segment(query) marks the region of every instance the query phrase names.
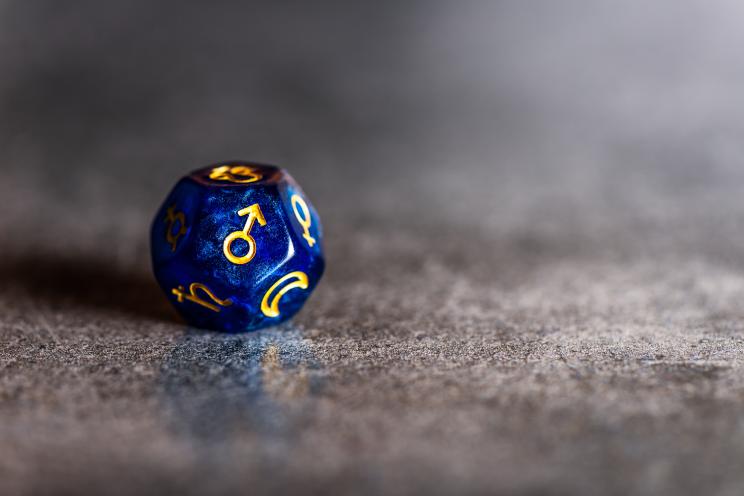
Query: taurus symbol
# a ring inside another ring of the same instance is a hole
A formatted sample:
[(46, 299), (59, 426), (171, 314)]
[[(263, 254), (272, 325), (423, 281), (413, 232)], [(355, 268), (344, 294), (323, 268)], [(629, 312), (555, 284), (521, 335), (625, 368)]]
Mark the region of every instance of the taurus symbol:
[(262, 175), (256, 168), (248, 166), (219, 166), (212, 169), (209, 175), (210, 179), (221, 181), (225, 181), (242, 184), (255, 182), (262, 179)]

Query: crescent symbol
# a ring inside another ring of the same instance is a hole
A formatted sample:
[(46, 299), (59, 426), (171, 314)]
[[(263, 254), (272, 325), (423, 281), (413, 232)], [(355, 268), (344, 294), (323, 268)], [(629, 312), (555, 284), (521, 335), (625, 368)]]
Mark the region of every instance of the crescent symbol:
[[(278, 305), (283, 295), (294, 288), (307, 289), (309, 284), (308, 277), (303, 271), (295, 271), (285, 275), (275, 282), (264, 295), (261, 304), (261, 309), (264, 315), (268, 317), (276, 317), (280, 315)], [(271, 299), (271, 296), (276, 290), (276, 293)]]

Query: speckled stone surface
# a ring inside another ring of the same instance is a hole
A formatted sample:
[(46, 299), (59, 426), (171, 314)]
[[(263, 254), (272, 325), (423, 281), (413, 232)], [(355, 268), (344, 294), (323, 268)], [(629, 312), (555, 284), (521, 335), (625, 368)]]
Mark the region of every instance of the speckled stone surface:
[[(741, 148), (742, 120), (730, 104), (744, 82), (736, 68), (743, 32), (726, 23), (739, 17), (724, 9), (683, 9), (668, 1), (663, 9), (611, 8), (525, 7), (526, 2), (473, 4), (385, 2), (359, 10), (331, 2), (306, 10), (271, 3), (251, 12), (235, 6), (209, 9), (185, 3), (155, 8), (148, 2), (77, 7), (68, 12), (21, 1), (3, 3), (0, 19), (0, 172), (0, 494), (288, 494), (740, 494), (744, 479), (744, 155)], [(297, 318), (286, 326), (245, 335), (224, 335), (191, 330), (180, 322), (149, 273), (148, 230), (152, 215), (177, 177), (206, 163), (240, 157), (285, 165), (312, 199), (324, 222), (327, 274)]]

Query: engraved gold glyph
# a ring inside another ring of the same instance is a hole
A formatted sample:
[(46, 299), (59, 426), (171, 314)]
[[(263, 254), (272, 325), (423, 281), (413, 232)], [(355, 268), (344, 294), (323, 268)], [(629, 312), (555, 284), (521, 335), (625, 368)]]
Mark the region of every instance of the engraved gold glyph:
[(226, 165), (213, 168), (209, 174), (209, 178), (216, 181), (223, 181), (242, 184), (252, 183), (261, 180), (263, 176), (257, 168), (249, 166), (233, 166)]
[[(180, 237), (186, 234), (187, 230), (185, 222), (185, 214), (181, 211), (176, 211), (176, 205), (172, 205), (167, 209), (165, 221), (167, 223), (166, 232), (166, 241), (170, 244), (172, 253), (176, 250), (177, 244)], [(174, 230), (174, 226), (178, 226), (178, 229)]]
[(304, 232), (303, 237), (306, 241), (309, 247), (313, 247), (317, 240), (311, 236), (309, 231), (312, 221), (310, 213), (307, 204), (301, 196), (294, 194), (291, 198), (291, 203), (295, 216), (302, 227)]
[[(250, 233), (256, 220), (262, 226), (266, 226), (266, 221), (262, 212), (258, 204), (254, 204), (237, 212), (239, 216), (247, 216), (245, 224), (242, 230), (232, 232), (224, 239), (223, 246), (223, 251), (225, 256), (230, 262), (240, 265), (250, 262), (254, 257), (256, 253), (256, 241)], [(247, 252), (241, 256), (235, 255), (232, 249), (232, 244), (239, 239), (245, 241), (248, 246)]]
[(289, 291), (296, 288), (303, 289), (307, 289), (309, 286), (308, 275), (301, 271), (294, 271), (283, 276), (272, 285), (265, 294), (261, 303), (261, 310), (266, 317), (278, 317), (280, 314), (279, 307), (279, 303), (282, 297)]
[[(178, 303), (183, 303), (184, 299), (191, 301), (215, 312), (220, 313), (220, 307), (230, 306), (233, 302), (229, 299), (220, 299), (204, 284), (194, 282), (189, 285), (189, 292), (185, 293), (184, 287), (179, 285), (178, 287), (171, 290), (172, 294), (176, 295)], [(197, 294), (197, 291), (201, 291), (211, 302), (204, 299)]]

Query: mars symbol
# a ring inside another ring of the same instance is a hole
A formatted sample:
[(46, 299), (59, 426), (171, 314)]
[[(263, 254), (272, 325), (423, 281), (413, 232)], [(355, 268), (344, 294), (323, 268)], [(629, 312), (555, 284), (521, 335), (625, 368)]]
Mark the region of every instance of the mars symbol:
[[(245, 224), (242, 230), (232, 232), (224, 239), (223, 246), (223, 251), (226, 258), (231, 262), (235, 264), (245, 264), (251, 261), (256, 253), (256, 242), (254, 237), (249, 234), (256, 220), (262, 226), (266, 226), (266, 221), (258, 204), (254, 204), (237, 212), (239, 216), (247, 216)], [(248, 250), (246, 254), (241, 256), (236, 256), (232, 251), (232, 243), (240, 238), (248, 244)]]

